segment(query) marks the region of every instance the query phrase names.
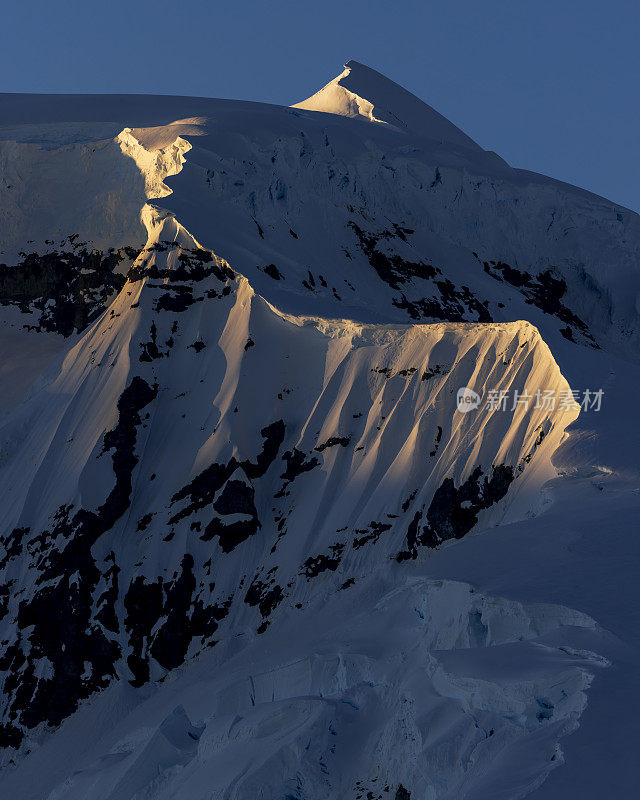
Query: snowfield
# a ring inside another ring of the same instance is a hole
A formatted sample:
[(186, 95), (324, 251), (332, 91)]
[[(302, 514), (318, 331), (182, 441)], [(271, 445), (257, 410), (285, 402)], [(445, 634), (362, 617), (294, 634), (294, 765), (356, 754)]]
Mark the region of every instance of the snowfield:
[[(634, 797), (640, 650), (637, 599), (639, 483), (637, 410), (640, 289), (640, 220), (637, 214), (587, 192), (507, 165), (406, 90), (353, 60), (322, 90), (292, 107), (183, 97), (2, 95), (0, 130), (0, 795), (28, 800), (326, 800), (427, 800)], [(478, 407), (463, 414), (456, 400), (462, 387), (478, 393)], [(585, 391), (602, 390), (600, 410), (580, 401)]]

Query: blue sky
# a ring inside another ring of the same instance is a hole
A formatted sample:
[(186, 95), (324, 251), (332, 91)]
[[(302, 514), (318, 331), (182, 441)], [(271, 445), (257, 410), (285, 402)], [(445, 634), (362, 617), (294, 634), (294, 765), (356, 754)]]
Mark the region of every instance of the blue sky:
[(383, 2), (358, 0), (299, 2), (287, 0), (182, 0), (112, 0), (98, 4), (90, 0), (25, 0), (4, 6), (0, 54), (0, 91), (43, 92), (143, 92), (228, 97), (289, 104), (308, 96), (341, 71), (343, 63), (351, 57), (373, 67), (417, 94), (462, 128), (484, 147), (498, 152), (511, 164), (549, 174), (599, 193), (640, 211), (640, 2), (634, 0), (437, 0)]

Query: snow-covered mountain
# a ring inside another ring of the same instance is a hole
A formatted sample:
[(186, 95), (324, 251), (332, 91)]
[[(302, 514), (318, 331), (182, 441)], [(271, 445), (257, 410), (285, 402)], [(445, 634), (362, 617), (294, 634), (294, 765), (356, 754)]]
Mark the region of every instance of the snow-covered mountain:
[[(410, 798), (602, 797), (602, 787), (631, 786), (615, 759), (631, 752), (638, 629), (633, 607), (638, 505), (637, 430), (630, 390), (638, 385), (640, 219), (632, 212), (582, 190), (508, 166), (412, 94), (353, 60), (340, 75), (309, 99), (291, 107), (180, 97), (3, 95), (0, 107), (0, 519), (1, 795), (55, 800)], [(599, 743), (597, 729), (614, 715), (618, 733)], [(580, 398), (603, 388), (600, 412)]]

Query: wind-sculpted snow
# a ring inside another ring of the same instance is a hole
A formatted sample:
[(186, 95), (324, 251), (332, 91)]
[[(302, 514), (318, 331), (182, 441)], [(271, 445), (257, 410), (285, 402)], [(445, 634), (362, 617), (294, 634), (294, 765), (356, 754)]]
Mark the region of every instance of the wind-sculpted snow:
[[(598, 630), (591, 617), (557, 603), (527, 605), (457, 580), (425, 577), (426, 566), (472, 532), (532, 518), (546, 502), (542, 487), (558, 474), (552, 462), (580, 410), (545, 340), (561, 344), (565, 364), (607, 349), (632, 355), (637, 337), (638, 217), (579, 190), (512, 169), (398, 86), (354, 63), (306, 109), (190, 98), (58, 98), (54, 110), (31, 98), (2, 129), (0, 155), (5, 161), (0, 302), (0, 374), (11, 382), (0, 403), (0, 670), (2, 674), (0, 741), (5, 750), (0, 785), (27, 798), (227, 798), (445, 798), (525, 795), (563, 760), (557, 739), (576, 728), (593, 674), (606, 660), (573, 644), (575, 630)], [(540, 390), (569, 399), (554, 406), (511, 402)], [(480, 395), (478, 407), (463, 414), (455, 404), (464, 386)], [(504, 408), (487, 402), (495, 391), (510, 395)], [(21, 778), (27, 768), (39, 776), (32, 785)]]
[(537, 387), (569, 388), (536, 330), (526, 323), (494, 325), (373, 326), (283, 315), (263, 300), (219, 258), (200, 247), (171, 216), (152, 227), (153, 237), (128, 274), (128, 280), (111, 306), (68, 355), (58, 375), (4, 422), (5, 442), (29, 429), (23, 446), (5, 454), (4, 567), (10, 595), (5, 614), (7, 648), (3, 660), (8, 717), (3, 725), (5, 745), (18, 745), (25, 731), (58, 724), (86, 698), (115, 678), (139, 686), (166, 673), (241, 624), (264, 633), (281, 606), (314, 597), (316, 581), (335, 587), (364, 578), (382, 560), (416, 558), (420, 551), (466, 534), (483, 514), (485, 524), (525, 511), (550, 471), (549, 458), (577, 411), (532, 410), (457, 412), (454, 405), (457, 387), (470, 384), (483, 394), (497, 385), (535, 394)]

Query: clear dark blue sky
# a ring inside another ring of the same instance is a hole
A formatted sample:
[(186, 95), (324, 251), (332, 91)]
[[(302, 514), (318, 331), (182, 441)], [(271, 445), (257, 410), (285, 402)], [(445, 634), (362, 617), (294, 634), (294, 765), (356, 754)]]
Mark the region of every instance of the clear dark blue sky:
[(352, 58), (375, 68), (419, 95), (485, 147), (499, 152), (510, 164), (549, 174), (604, 195), (640, 211), (640, 0), (387, 0), (316, 0), (312, 2), (284, 0), (103, 0), (18, 0), (4, 5), (0, 43), (0, 91), (35, 92), (160, 93), (225, 97), (289, 104), (304, 99), (341, 71), (344, 62)]

